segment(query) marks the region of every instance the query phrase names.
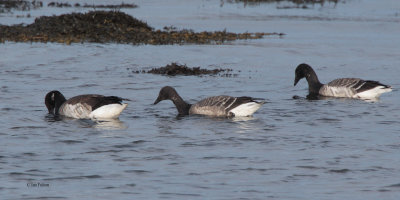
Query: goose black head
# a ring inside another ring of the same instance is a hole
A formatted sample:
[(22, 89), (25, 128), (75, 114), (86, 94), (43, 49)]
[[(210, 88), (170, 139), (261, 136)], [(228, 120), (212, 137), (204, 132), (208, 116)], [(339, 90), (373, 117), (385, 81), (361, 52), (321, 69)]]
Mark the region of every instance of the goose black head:
[(66, 101), (64, 96), (58, 91), (56, 90), (54, 90), (46, 94), (45, 99), (45, 104), (47, 108), (49, 113), (51, 114), (55, 114), (56, 113), (56, 109), (58, 109), (60, 105)]
[(298, 65), (295, 71), (295, 75), (294, 86), (296, 86), (296, 85), (302, 78), (306, 78), (310, 76), (313, 71), (313, 69), (307, 64), (303, 63), (303, 64)]
[(170, 99), (168, 100), (173, 100), (173, 99), (177, 94), (176, 90), (172, 87), (170, 86), (166, 86), (162, 88), (159, 93), (158, 97), (155, 101), (154, 104), (156, 104), (160, 102), (161, 101), (166, 100)]

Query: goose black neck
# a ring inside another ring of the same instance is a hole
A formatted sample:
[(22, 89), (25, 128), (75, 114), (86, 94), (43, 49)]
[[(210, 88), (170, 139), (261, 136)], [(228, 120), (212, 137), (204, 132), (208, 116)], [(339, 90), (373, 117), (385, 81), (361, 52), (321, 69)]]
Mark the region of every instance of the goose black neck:
[(192, 105), (187, 103), (177, 94), (176, 94), (172, 96), (171, 101), (173, 102), (176, 107), (178, 111), (179, 115), (187, 115), (189, 114), (189, 110), (191, 106)]
[(320, 82), (314, 70), (310, 68), (310, 70), (308, 70), (308, 72), (306, 76), (306, 79), (308, 83), (309, 87), (309, 94), (318, 94), (320, 89), (321, 88), (323, 84), (321, 83)]
[(54, 96), (55, 106), (55, 114), (58, 115), (59, 113), (59, 109), (63, 103), (67, 102), (66, 101), (65, 97), (61, 94), (57, 95)]

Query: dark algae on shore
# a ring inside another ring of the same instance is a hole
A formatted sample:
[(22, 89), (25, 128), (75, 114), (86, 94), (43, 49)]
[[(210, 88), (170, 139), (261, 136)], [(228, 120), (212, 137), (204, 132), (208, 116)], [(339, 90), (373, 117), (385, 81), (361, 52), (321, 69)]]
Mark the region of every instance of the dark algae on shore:
[(65, 14), (57, 16), (43, 16), (35, 19), (34, 23), (27, 25), (22, 24), (10, 26), (0, 25), (0, 42), (8, 41), (23, 42), (57, 42), (66, 44), (87, 42), (106, 43), (112, 42), (117, 43), (140, 44), (183, 44), (187, 43), (192, 44), (221, 44), (227, 41), (232, 41), (242, 39), (258, 39), (268, 35), (284, 35), (280, 33), (233, 33), (225, 31), (205, 32), (195, 32), (191, 30), (177, 30), (173, 29), (155, 30), (147, 24), (121, 11), (91, 11), (87, 13), (77, 13)]
[[(34, 0), (29, 1), (27, 0), (0, 0), (0, 13), (8, 13), (14, 11), (12, 10), (23, 11), (28, 11), (32, 9), (38, 9), (43, 7), (44, 5), (42, 1)], [(139, 7), (135, 4), (130, 3), (130, 4), (125, 3), (117, 4), (104, 5), (100, 4), (101, 5), (95, 4), (87, 4), (87, 3), (80, 5), (82, 4), (77, 3), (73, 4), (73, 5), (67, 2), (63, 3), (59, 2), (50, 2), (46, 5), (49, 7), (56, 7), (61, 8), (65, 7), (67, 8), (71, 7), (80, 8), (78, 7), (85, 8), (90, 8), (111, 9), (118, 9), (135, 8)]]

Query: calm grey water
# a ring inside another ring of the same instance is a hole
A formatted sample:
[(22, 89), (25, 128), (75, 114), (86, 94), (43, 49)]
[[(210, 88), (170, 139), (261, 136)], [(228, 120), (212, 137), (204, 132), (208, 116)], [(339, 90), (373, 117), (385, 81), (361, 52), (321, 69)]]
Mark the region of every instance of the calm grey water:
[[(295, 95), (304, 97), (307, 93), (307, 83), (303, 80), (293, 88), (294, 70), (299, 63), (306, 62), (315, 68), (322, 83), (341, 77), (357, 77), (381, 81), (399, 89), (400, 45), (400, 4), (395, 0), (378, 1), (368, 0), (355, 0), (335, 5), (329, 4), (308, 9), (277, 9), (278, 4), (265, 4), (258, 6), (247, 6), (217, 1), (154, 1), (135, 1), (140, 8), (123, 10), (157, 28), (170, 25), (197, 30), (224, 30), (239, 32), (284, 32), (287, 36), (235, 42), (220, 46), (206, 45), (171, 45), (167, 46), (104, 44), (2, 43), (0, 47), (0, 199), (308, 199), (394, 199), (400, 198), (400, 95), (397, 89), (384, 95), (376, 102), (346, 99), (332, 99), (313, 101), (291, 98)], [(116, 95), (131, 99), (128, 107), (116, 121), (98, 123), (87, 120), (67, 120), (57, 121), (48, 115), (44, 103), (44, 94), (53, 89), (61, 90), (66, 97), (89, 93)], [(212, 95), (252, 96), (268, 99), (267, 103), (251, 118), (227, 119), (194, 116), (176, 118), (177, 111), (171, 102), (165, 100), (156, 106), (152, 105), (161, 86), (173, 85), (185, 100), (193, 102)], [(179, 76), (175, 77), (132, 73), (132, 71), (163, 66), (173, 62), (212, 69), (216, 67), (232, 68), (237, 77), (206, 76), (202, 77)], [(17, 13), (0, 15), (0, 24), (31, 23), (36, 16), (86, 10), (70, 9), (45, 8), (31, 12), (32, 18), (16, 18)]]

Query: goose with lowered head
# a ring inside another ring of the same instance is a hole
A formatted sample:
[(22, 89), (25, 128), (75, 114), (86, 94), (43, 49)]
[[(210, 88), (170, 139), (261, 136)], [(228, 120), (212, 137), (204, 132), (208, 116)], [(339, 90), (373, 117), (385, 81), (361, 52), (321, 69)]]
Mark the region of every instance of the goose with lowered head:
[(60, 91), (55, 90), (48, 93), (45, 97), (45, 104), (50, 114), (66, 116), (67, 117), (81, 119), (114, 119), (118, 118), (123, 110), (127, 107), (127, 103), (122, 103), (123, 100), (128, 100), (119, 97), (113, 96), (106, 96), (94, 94), (88, 94), (76, 96), (71, 98), (67, 100)]
[(158, 97), (153, 104), (156, 104), (164, 100), (171, 100), (177, 108), (179, 115), (193, 115), (193, 114), (223, 117), (246, 116), (250, 116), (260, 108), (265, 102), (263, 101), (256, 101), (261, 99), (259, 99), (245, 96), (239, 97), (223, 96), (225, 95), (218, 96), (214, 96), (206, 98), (194, 104), (187, 103), (182, 99), (174, 88), (169, 86), (164, 86), (160, 91)]

